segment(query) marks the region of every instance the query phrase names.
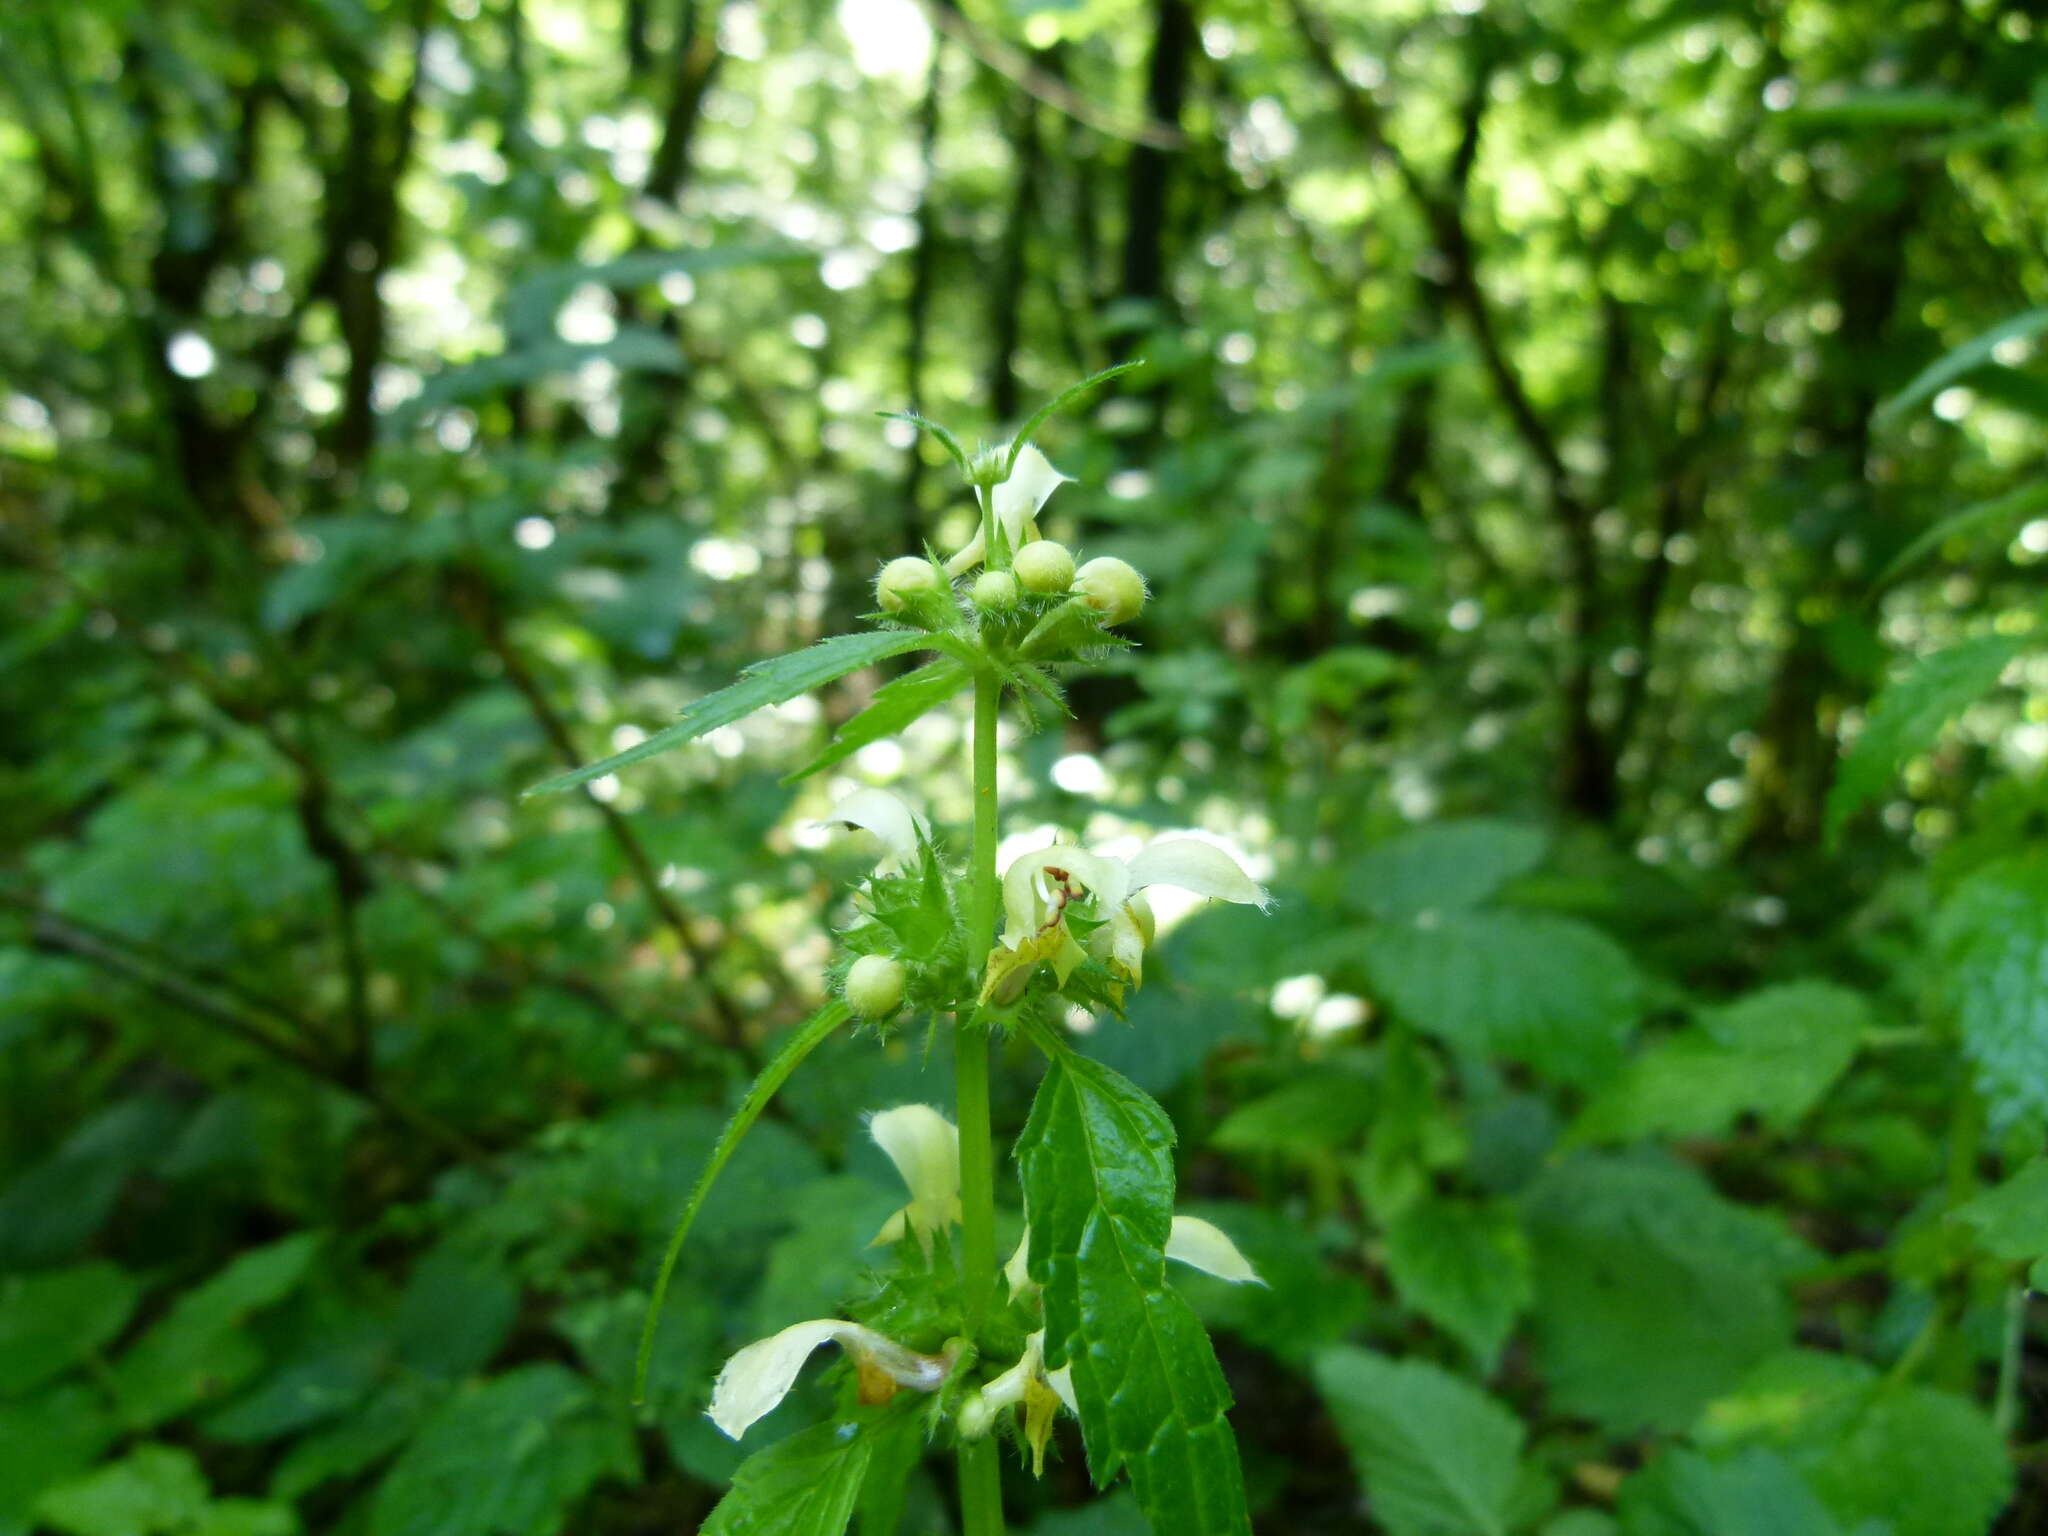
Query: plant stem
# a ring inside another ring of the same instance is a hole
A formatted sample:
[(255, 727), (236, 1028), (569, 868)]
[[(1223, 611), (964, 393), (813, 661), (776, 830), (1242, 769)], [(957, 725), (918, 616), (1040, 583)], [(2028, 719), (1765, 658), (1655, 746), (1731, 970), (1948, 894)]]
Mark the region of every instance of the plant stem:
[[(956, 1104), (961, 1160), (963, 1322), (965, 1335), (976, 1340), (994, 1295), (996, 1275), (994, 1235), (993, 1152), (989, 1097), (989, 1031), (971, 1012), (955, 1018)], [(980, 954), (994, 942), (996, 914), (997, 767), (996, 742), (1001, 682), (986, 668), (976, 676), (973, 740), (973, 831), (968, 913), (969, 953)], [(963, 1536), (1002, 1536), (999, 1451), (992, 1437), (960, 1446), (959, 1473)]]

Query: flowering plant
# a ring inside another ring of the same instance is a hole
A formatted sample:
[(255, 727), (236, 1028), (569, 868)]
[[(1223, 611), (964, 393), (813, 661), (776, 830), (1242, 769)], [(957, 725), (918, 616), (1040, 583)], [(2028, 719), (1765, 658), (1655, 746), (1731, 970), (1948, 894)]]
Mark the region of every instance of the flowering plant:
[[(739, 1350), (716, 1377), (708, 1415), (736, 1440), (785, 1397), (816, 1350), (832, 1342), (850, 1367), (834, 1419), (752, 1455), (703, 1529), (713, 1535), (770, 1529), (833, 1536), (845, 1529), (869, 1479), (903, 1476), (902, 1436), (949, 1442), (958, 1454), (962, 1531), (977, 1536), (1002, 1530), (999, 1442), (1014, 1437), (1039, 1473), (1056, 1417), (1074, 1415), (1098, 1487), (1127, 1471), (1145, 1517), (1160, 1532), (1249, 1532), (1225, 1385), (1203, 1327), (1165, 1278), (1169, 1258), (1238, 1284), (1258, 1278), (1224, 1232), (1173, 1211), (1173, 1130), (1162, 1108), (1123, 1077), (1071, 1048), (1062, 1022), (1073, 1008), (1119, 1011), (1155, 932), (1146, 890), (1168, 885), (1205, 898), (1265, 906), (1266, 894), (1226, 852), (1194, 838), (1163, 838), (1126, 861), (1064, 842), (1016, 856), (997, 879), (997, 724), (1005, 696), (1032, 711), (1061, 705), (1060, 673), (1125, 643), (1115, 632), (1143, 610), (1146, 584), (1135, 568), (1110, 556), (1082, 562), (1038, 532), (1037, 516), (1064, 477), (1030, 441), (1048, 417), (1121, 368), (1079, 383), (1042, 409), (1010, 443), (969, 456), (941, 426), (906, 416), (947, 448), (975, 494), (981, 515), (973, 537), (947, 560), (904, 554), (879, 571), (872, 627), (758, 665), (634, 748), (537, 786), (535, 793), (588, 782), (887, 657), (925, 650), (934, 658), (882, 688), (798, 777), (825, 767), (971, 689), (973, 820), (964, 870), (913, 808), (883, 790), (859, 790), (833, 807), (830, 823), (872, 835), (881, 851), (832, 971), (838, 996), (796, 1031), (742, 1100), (683, 1211), (656, 1280), (641, 1347), (641, 1387), (662, 1299), (700, 1204), (740, 1141), (806, 1055), (850, 1022), (883, 1034), (913, 1015), (950, 1023), (955, 1069), (954, 1120), (923, 1104), (873, 1113), (867, 1129), (902, 1176), (910, 1198), (874, 1238), (895, 1264), (844, 1316), (803, 1321)], [(989, 1084), (992, 1039), (1028, 1039), (1049, 1064), (1014, 1154), (1023, 1193), (1024, 1240), (999, 1268)]]

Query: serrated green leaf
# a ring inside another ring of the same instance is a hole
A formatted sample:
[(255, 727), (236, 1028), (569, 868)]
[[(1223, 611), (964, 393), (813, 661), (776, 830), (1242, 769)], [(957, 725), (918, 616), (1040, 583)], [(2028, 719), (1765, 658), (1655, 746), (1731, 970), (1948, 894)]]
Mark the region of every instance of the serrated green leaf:
[(1686, 1450), (1675, 1450), (1625, 1484), (1619, 1501), (1623, 1536), (1845, 1536), (1811, 1489), (1782, 1457), (1758, 1447), (1718, 1463)]
[(1933, 1387), (1885, 1380), (1872, 1366), (1852, 1358), (1813, 1351), (1789, 1351), (1764, 1362), (1704, 1413), (1695, 1436), (1708, 1447), (1766, 1447), (1783, 1454), (1837, 1520), (1856, 1529), (1880, 1523), (1895, 1536), (1983, 1536), (2011, 1494), (2012, 1474), (2004, 1446), (1989, 1417), (1968, 1400)]
[(732, 1486), (700, 1529), (699, 1536), (841, 1536), (851, 1519), (875, 1444), (872, 1431), (855, 1422), (828, 1422), (802, 1432), (750, 1456), (735, 1475)]
[(0, 1396), (18, 1396), (55, 1377), (114, 1338), (129, 1319), (138, 1296), (136, 1281), (112, 1264), (98, 1263), (0, 1279)]
[(1031, 1228), (1030, 1274), (1044, 1286), (1048, 1365), (1071, 1364), (1090, 1470), (1099, 1488), (1127, 1467), (1141, 1508), (1157, 1532), (1249, 1533), (1241, 1474), (1228, 1421), (1229, 1393), (1206, 1336), (1193, 1312), (1166, 1280), (1164, 1250), (1173, 1214), (1172, 1128), (1160, 1106), (1114, 1072), (1069, 1050), (1058, 1049), (1016, 1148)]
[(1374, 1519), (1395, 1536), (1507, 1536), (1525, 1430), (1512, 1413), (1476, 1387), (1428, 1362), (1393, 1360), (1355, 1347), (1328, 1350), (1315, 1361), (1315, 1381), (1360, 1474)]
[(1539, 866), (1549, 850), (1549, 834), (1540, 827), (1506, 821), (1473, 819), (1435, 823), (1415, 828), (1374, 845), (1355, 861), (1345, 880), (1346, 895), (1360, 907), (1382, 918), (1412, 917), (1426, 911), (1452, 911), (1476, 906), (1490, 899), (1506, 882)]
[(1387, 1268), (1402, 1302), (1449, 1332), (1470, 1350), (1483, 1370), (1490, 1370), (1515, 1321), (1533, 1299), (1532, 1264), (1528, 1241), (1511, 1209), (1501, 1204), (1436, 1197), (1415, 1200), (1387, 1223)]
[(334, 1426), (297, 1439), (270, 1479), (270, 1492), (279, 1499), (296, 1500), (329, 1481), (355, 1476), (394, 1453), (412, 1438), (429, 1409), (443, 1394), (444, 1388), (415, 1378), (403, 1378), (368, 1400), (360, 1410), (337, 1421)]
[(622, 752), (538, 783), (523, 793), (528, 797), (569, 789), (683, 745), (766, 707), (788, 700), (867, 665), (920, 648), (936, 648), (938, 640), (923, 632), (884, 630), (841, 635), (745, 668), (739, 681), (689, 705), (675, 723)]
[(1823, 1097), (1852, 1061), (1870, 1017), (1867, 1005), (1857, 993), (1822, 982), (1798, 982), (1765, 989), (1724, 1008), (1707, 1012), (1704, 1023), (1664, 1039), (1636, 1057), (1592, 1099), (1571, 1130), (1577, 1142), (1626, 1141), (1656, 1136), (1697, 1137), (1725, 1134), (1743, 1114), (1755, 1113), (1772, 1129), (1787, 1130)]
[(243, 1325), (251, 1315), (282, 1300), (303, 1281), (319, 1248), (320, 1235), (309, 1231), (246, 1253), (211, 1279), (180, 1297), (169, 1313), (114, 1364), (113, 1385), (124, 1416), (136, 1426), (153, 1426), (205, 1402), (223, 1397), (260, 1369), (264, 1356)]
[(400, 1301), (394, 1345), (399, 1358), (408, 1368), (450, 1379), (484, 1368), (497, 1352), (517, 1319), (521, 1287), (501, 1262), (446, 1246), (429, 1253), (414, 1267)]
[(151, 1536), (185, 1527), (197, 1519), (211, 1496), (207, 1481), (195, 1457), (185, 1449), (148, 1443), (83, 1477), (47, 1491), (37, 1505), (43, 1523), (70, 1536)]
[(1993, 634), (1966, 640), (1920, 659), (1912, 670), (1884, 690), (1873, 704), (1865, 727), (1842, 762), (1828, 796), (1826, 814), (1828, 836), (1835, 839), (1850, 816), (1869, 801), (1886, 791), (1909, 760), (1933, 748), (1948, 723), (1995, 686), (2003, 669), (2030, 644), (2029, 637)]
[(370, 1509), (368, 1536), (514, 1536), (520, 1532), (559, 1530), (566, 1514), (602, 1476), (638, 1474), (638, 1455), (629, 1423), (599, 1407), (586, 1381), (557, 1363), (528, 1365), (450, 1396), (420, 1429), (379, 1486)]
[(1534, 1352), (1557, 1408), (1592, 1418), (1617, 1433), (1683, 1428), (1708, 1400), (1730, 1389), (1758, 1361), (1786, 1347), (1794, 1320), (1785, 1289), (1790, 1276), (1813, 1265), (1813, 1254), (1764, 1214), (1723, 1200), (1695, 1170), (1667, 1158), (1580, 1155), (1545, 1171), (1522, 1200), (1535, 1262), (1536, 1303), (1533, 1315)]
[(783, 778), (782, 782), (789, 785), (833, 765), (872, 742), (895, 735), (929, 711), (951, 699), (972, 681), (972, 671), (956, 658), (943, 657), (879, 687), (867, 707), (837, 729), (829, 746), (808, 764)]
[(1211, 1133), (1210, 1143), (1219, 1149), (1239, 1153), (1287, 1152), (1310, 1157), (1328, 1154), (1356, 1140), (1372, 1120), (1372, 1083), (1356, 1073), (1334, 1067), (1307, 1073), (1277, 1089), (1236, 1107)]
[(1952, 1218), (1974, 1229), (1979, 1246), (1993, 1257), (2010, 1262), (2027, 1262), (2048, 1255), (2048, 1157), (2037, 1157), (1999, 1186), (1979, 1194), (1952, 1212)]
[(1891, 422), (1956, 381), (1993, 361), (1996, 349), (2007, 340), (2025, 340), (2048, 330), (2048, 306), (2018, 314), (1943, 355), (1916, 375), (1902, 390), (1880, 403), (1872, 413), (1872, 422), (1880, 426)]
[(1995, 861), (1964, 880), (1941, 908), (1935, 930), (1953, 987), (1965, 1052), (1975, 1066), (1978, 1086), (2001, 1124), (2026, 1114), (2048, 1112), (2048, 861), (2030, 851)]
[(31, 1510), (39, 1494), (84, 1472), (115, 1438), (117, 1427), (99, 1390), (71, 1380), (33, 1398), (0, 1404), (0, 1446), (7, 1450), (0, 1458), (0, 1532), (25, 1531)]
[(1645, 982), (1626, 953), (1601, 931), (1574, 919), (1534, 912), (1479, 910), (1440, 914), (1432, 921), (1377, 925), (1364, 935), (1361, 955), (1373, 986), (1404, 1019), (1476, 1056), (1503, 1055), (1566, 1083), (1598, 1080), (1619, 1061), (1623, 1043), (1644, 1006)]

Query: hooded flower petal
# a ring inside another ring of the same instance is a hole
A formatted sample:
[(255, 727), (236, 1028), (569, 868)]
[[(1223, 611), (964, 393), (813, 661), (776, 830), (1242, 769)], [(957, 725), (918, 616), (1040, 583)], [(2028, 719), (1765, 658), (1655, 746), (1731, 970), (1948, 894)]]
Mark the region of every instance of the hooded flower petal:
[(1143, 952), (1156, 930), (1155, 920), (1147, 900), (1140, 891), (1114, 910), (1108, 921), (1091, 935), (1087, 947), (1089, 953), (1104, 962), (1114, 974), (1135, 985), (1142, 981)]
[(1034, 1284), (1030, 1279), (1028, 1267), (1028, 1254), (1030, 1239), (1030, 1229), (1027, 1223), (1022, 1233), (1016, 1250), (1004, 1266), (1003, 1274), (1011, 1295), (1015, 1297)]
[(859, 828), (872, 833), (883, 845), (887, 855), (906, 868), (915, 862), (924, 828), (921, 822), (901, 799), (885, 790), (864, 787), (838, 802), (821, 825)]
[[(1055, 469), (1036, 446), (1027, 444), (1018, 454), (1008, 479), (996, 486), (990, 494), (995, 521), (1001, 526), (1013, 553), (1025, 541), (1029, 529), (1043, 505), (1057, 487), (1072, 480)], [(985, 530), (978, 528), (971, 541), (946, 562), (947, 575), (956, 576), (978, 564), (987, 554)]]
[(750, 1426), (773, 1410), (788, 1394), (810, 1353), (826, 1342), (837, 1342), (866, 1367), (878, 1371), (899, 1385), (934, 1391), (945, 1378), (947, 1366), (943, 1358), (918, 1354), (863, 1326), (836, 1319), (819, 1319), (799, 1323), (741, 1349), (727, 1361), (715, 1384), (708, 1417), (730, 1438), (738, 1440)]
[(1190, 1216), (1175, 1216), (1172, 1220), (1168, 1241), (1164, 1251), (1166, 1257), (1188, 1265), (1232, 1284), (1265, 1283), (1227, 1235), (1211, 1223)]
[(908, 1232), (915, 1234), (929, 1253), (931, 1235), (960, 1218), (960, 1168), (958, 1129), (930, 1106), (913, 1103), (877, 1113), (869, 1119), (869, 1134), (896, 1167), (912, 1196), (909, 1204), (889, 1220), (874, 1241), (879, 1244), (897, 1241)]
[(1264, 907), (1271, 901), (1266, 891), (1248, 876), (1231, 855), (1209, 843), (1193, 838), (1169, 838), (1150, 844), (1129, 863), (1129, 885), (1133, 891), (1154, 885), (1168, 885), (1205, 897)]
[(1059, 923), (1067, 901), (1088, 895), (1095, 899), (1099, 910), (1109, 912), (1120, 906), (1130, 891), (1130, 876), (1121, 860), (1098, 856), (1076, 846), (1056, 843), (1048, 848), (1017, 856), (1004, 875), (1003, 895), (1007, 924), (1004, 941), (1014, 947)]

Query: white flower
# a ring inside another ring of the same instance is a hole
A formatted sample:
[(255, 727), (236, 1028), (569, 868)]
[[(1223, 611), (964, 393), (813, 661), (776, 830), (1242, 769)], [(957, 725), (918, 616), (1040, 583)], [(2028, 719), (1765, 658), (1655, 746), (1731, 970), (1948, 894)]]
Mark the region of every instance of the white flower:
[(872, 1245), (892, 1244), (911, 1232), (929, 1257), (932, 1235), (961, 1218), (959, 1138), (957, 1128), (929, 1105), (910, 1104), (873, 1114), (867, 1124), (872, 1138), (893, 1163), (910, 1191), (911, 1201), (887, 1220)]
[[(1266, 1284), (1228, 1235), (1208, 1221), (1193, 1217), (1176, 1215), (1172, 1218), (1168, 1240), (1163, 1251), (1166, 1258), (1179, 1262), (1232, 1284)], [(1029, 1225), (1003, 1272), (1013, 1297), (1032, 1284), (1028, 1271)]]
[(790, 1391), (805, 1361), (817, 1347), (835, 1341), (857, 1361), (865, 1379), (871, 1372), (896, 1385), (932, 1392), (944, 1381), (949, 1366), (945, 1358), (917, 1353), (862, 1325), (835, 1319), (803, 1321), (740, 1350), (727, 1361), (715, 1383), (708, 1416), (727, 1437), (738, 1440), (751, 1425), (772, 1411)]
[(905, 869), (915, 864), (921, 840), (929, 837), (923, 823), (900, 798), (886, 790), (863, 787), (839, 801), (819, 825), (830, 827), (849, 827), (868, 831), (882, 843), (886, 856)]
[(1006, 925), (1002, 944), (991, 954), (982, 998), (1012, 1001), (1039, 961), (1051, 961), (1061, 985), (1086, 953), (1072, 937), (1064, 920), (1069, 903), (1088, 899), (1103, 926), (1092, 933), (1089, 947), (1126, 981), (1139, 981), (1143, 950), (1151, 933), (1151, 913), (1139, 894), (1150, 886), (1172, 886), (1198, 896), (1263, 907), (1269, 904), (1268, 894), (1223, 850), (1196, 838), (1167, 838), (1151, 844), (1128, 862), (1062, 843), (1017, 857), (1004, 875), (1003, 891)]
[[(1058, 485), (1072, 481), (1054, 468), (1036, 446), (1027, 444), (1018, 454), (1009, 477), (990, 492), (994, 520), (1003, 530), (1011, 552), (1036, 535), (1033, 525), (1039, 511)], [(979, 527), (971, 540), (945, 564), (948, 576), (957, 576), (981, 562), (986, 554), (986, 528)]]
[(989, 1382), (962, 1404), (959, 1422), (962, 1435), (971, 1440), (987, 1434), (999, 1412), (1022, 1403), (1025, 1411), (1024, 1434), (1033, 1454), (1034, 1475), (1042, 1475), (1044, 1447), (1049, 1439), (1054, 1414), (1060, 1407), (1077, 1416), (1079, 1412), (1072, 1384), (1071, 1366), (1048, 1372), (1042, 1363), (1045, 1334), (1042, 1329), (1028, 1336), (1023, 1354), (1011, 1368)]

